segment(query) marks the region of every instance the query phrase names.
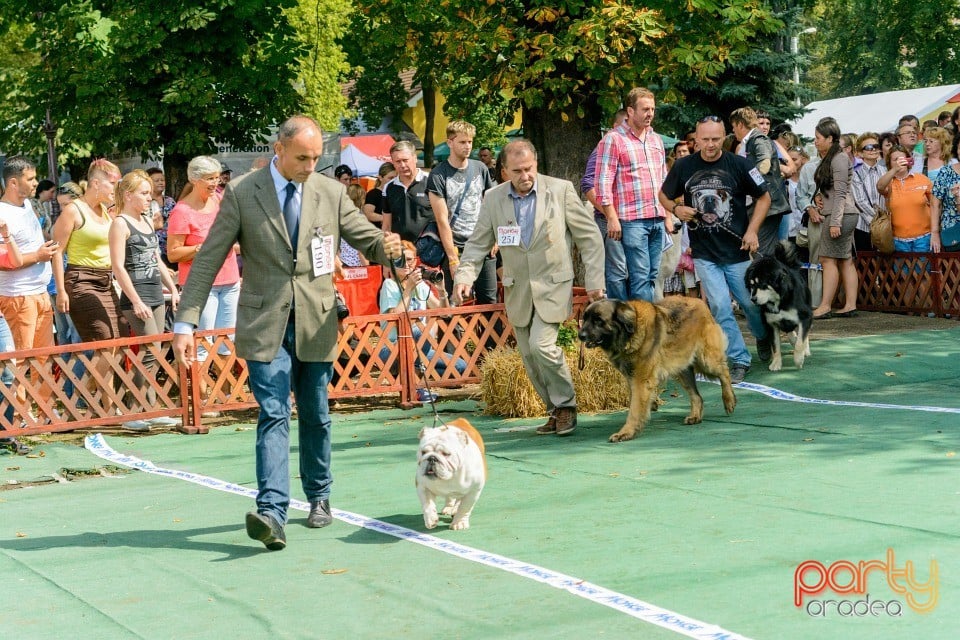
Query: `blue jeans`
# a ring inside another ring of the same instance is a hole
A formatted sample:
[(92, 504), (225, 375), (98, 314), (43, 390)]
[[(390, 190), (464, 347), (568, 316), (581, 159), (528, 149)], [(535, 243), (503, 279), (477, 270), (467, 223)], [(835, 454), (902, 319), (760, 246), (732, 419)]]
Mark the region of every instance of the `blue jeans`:
[[(4, 317), (0, 315), (0, 352), (4, 353), (16, 350), (13, 338), (8, 325)], [(14, 365), (9, 361), (5, 364), (0, 364), (4, 368), (0, 374), (0, 382), (9, 388), (13, 386), (15, 378), (13, 371), (9, 368)], [(4, 417), (8, 423), (13, 424), (14, 412), (13, 404), (8, 404), (4, 412)]]
[[(51, 301), (54, 311), (54, 320), (56, 344), (63, 345), (78, 344), (82, 342), (74, 324), (69, 314), (58, 312), (56, 303), (57, 295), (51, 293)], [(85, 375), (86, 369), (82, 361), (78, 359), (72, 367), (73, 373), (79, 380)], [(72, 398), (75, 391), (74, 384), (69, 378), (65, 378), (63, 385), (65, 394)], [(87, 358), (93, 358), (93, 351), (85, 352)], [(80, 406), (85, 406), (86, 402), (81, 397), (79, 400)], [(64, 360), (68, 360), (70, 356), (66, 356)]]
[[(212, 286), (199, 321), (198, 330), (229, 328), (235, 327), (240, 287), (239, 283)], [(205, 361), (207, 354), (206, 349), (198, 344), (198, 361)], [(219, 351), (219, 355), (229, 355), (230, 349), (222, 345)]]
[(595, 220), (603, 238), (605, 257), (605, 278), (606, 296), (612, 299), (627, 300), (627, 284), (628, 276), (626, 259), (621, 241), (612, 239), (607, 236), (608, 228), (606, 218), (595, 215)]
[(712, 314), (726, 335), (727, 341), (727, 356), (730, 363), (750, 366), (751, 358), (733, 312), (730, 295), (737, 301), (744, 313), (751, 331), (756, 339), (761, 340), (767, 337), (759, 309), (752, 301), (745, 280), (745, 273), (750, 264), (750, 260), (739, 263), (729, 264), (720, 264), (700, 259), (694, 259), (695, 268)]
[(894, 252), (929, 252), (931, 248), (931, 234), (927, 234), (910, 240), (905, 240), (894, 238)]
[(655, 287), (663, 245), (663, 221), (658, 218), (632, 221), (621, 221), (623, 250), (625, 255), (628, 274), (628, 298), (654, 302)]
[(303, 491), (308, 500), (314, 501), (328, 498), (333, 479), (330, 467), (331, 457), (331, 421), (328, 409), (327, 388), (332, 376), (333, 366), (331, 362), (300, 362), (295, 355), (295, 330), (292, 322), (287, 324), (281, 348), (274, 360), (267, 362), (247, 361), (251, 388), (260, 409), (257, 427), (256, 452), (256, 469), (258, 488), (256, 503), (258, 512), (271, 515), (281, 524), (285, 524), (290, 499), (289, 438), (291, 409), (290, 394), (292, 388), (298, 409), (299, 469)]

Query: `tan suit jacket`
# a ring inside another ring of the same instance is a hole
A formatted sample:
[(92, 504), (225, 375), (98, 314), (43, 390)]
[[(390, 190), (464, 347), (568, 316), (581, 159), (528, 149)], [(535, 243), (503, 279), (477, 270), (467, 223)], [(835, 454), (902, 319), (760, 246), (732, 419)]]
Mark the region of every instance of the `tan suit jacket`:
[[(572, 314), (572, 291), (574, 276), (571, 245), (577, 244), (586, 270), (586, 289), (604, 289), (604, 251), (602, 237), (590, 211), (583, 205), (571, 182), (539, 174), (537, 180), (537, 198), (534, 225), (530, 246), (501, 246), (505, 305), (509, 320), (515, 326), (524, 327), (530, 324), (534, 309), (546, 323), (562, 323)], [(486, 192), (474, 233), (466, 244), (455, 277), (455, 284), (473, 284), (483, 260), (497, 241), (497, 227), (518, 225), (508, 181)]]
[(333, 275), (314, 276), (311, 249), (311, 238), (332, 235), (335, 249), (339, 248), (341, 234), (348, 243), (374, 262), (389, 264), (383, 248), (383, 233), (369, 222), (348, 198), (343, 184), (319, 174), (314, 174), (303, 184), (297, 255), (295, 261), (270, 169), (267, 167), (230, 182), (225, 190), (219, 213), (200, 251), (194, 259), (175, 319), (197, 325), (215, 276), (235, 242), (239, 242), (243, 264), (242, 281), (237, 314), (236, 351), (241, 358), (264, 362), (272, 361), (279, 352), (291, 306), (294, 302), (297, 358), (305, 362), (325, 362), (335, 360), (338, 331)]

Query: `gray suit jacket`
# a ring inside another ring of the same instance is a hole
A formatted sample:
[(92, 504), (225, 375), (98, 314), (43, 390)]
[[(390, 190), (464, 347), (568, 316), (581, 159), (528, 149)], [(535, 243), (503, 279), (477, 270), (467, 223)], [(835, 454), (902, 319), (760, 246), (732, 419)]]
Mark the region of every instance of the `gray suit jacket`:
[[(529, 247), (499, 247), (502, 258), (505, 305), (509, 320), (515, 326), (529, 326), (534, 309), (545, 322), (563, 323), (572, 314), (572, 291), (574, 276), (571, 246), (576, 243), (585, 266), (587, 290), (604, 289), (604, 253), (603, 240), (591, 212), (584, 205), (570, 182), (540, 174), (537, 179), (537, 200), (533, 234)], [(474, 233), (466, 244), (455, 277), (455, 284), (473, 284), (485, 256), (497, 241), (497, 227), (518, 225), (510, 193), (511, 183), (504, 183), (488, 191), (485, 196)]]
[(239, 242), (243, 261), (243, 274), (237, 314), (236, 351), (241, 358), (264, 362), (272, 361), (279, 352), (291, 306), (295, 301), (296, 356), (303, 362), (333, 361), (336, 357), (337, 323), (334, 285), (331, 275), (313, 276), (311, 238), (332, 235), (335, 249), (339, 248), (341, 236), (373, 262), (389, 264), (383, 248), (383, 233), (369, 222), (348, 198), (342, 184), (319, 174), (313, 174), (303, 185), (297, 256), (295, 260), (269, 167), (230, 182), (224, 192), (220, 210), (207, 238), (194, 260), (184, 289), (176, 319), (197, 325), (215, 276), (235, 242)]

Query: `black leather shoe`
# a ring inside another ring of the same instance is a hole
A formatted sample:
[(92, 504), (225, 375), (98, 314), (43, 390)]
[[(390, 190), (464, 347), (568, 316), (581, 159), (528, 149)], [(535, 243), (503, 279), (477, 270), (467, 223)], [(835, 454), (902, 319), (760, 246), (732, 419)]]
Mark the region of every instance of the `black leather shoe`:
[(313, 528), (319, 528), (327, 526), (333, 522), (328, 499), (324, 499), (317, 501), (310, 501), (311, 508), (307, 520), (307, 526)]
[(246, 532), (251, 539), (261, 541), (268, 550), (274, 551), (284, 549), (286, 545), (286, 540), (283, 526), (278, 523), (272, 516), (255, 512), (250, 512), (246, 514)]
[[(769, 335), (762, 339), (758, 339), (756, 342), (756, 346), (759, 360), (764, 363), (770, 362), (772, 358), (772, 352), (773, 336)], [(774, 331), (780, 330), (774, 327), (769, 330)]]

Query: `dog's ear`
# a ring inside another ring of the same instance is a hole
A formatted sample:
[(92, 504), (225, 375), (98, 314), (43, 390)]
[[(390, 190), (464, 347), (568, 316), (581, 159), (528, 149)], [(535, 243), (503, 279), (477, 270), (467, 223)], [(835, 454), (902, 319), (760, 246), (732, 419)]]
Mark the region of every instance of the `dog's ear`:
[(636, 312), (629, 303), (621, 301), (617, 301), (614, 315), (614, 319), (623, 329), (626, 334), (631, 335), (635, 332), (637, 319)]
[(457, 429), (457, 436), (459, 440), (463, 447), (467, 447), (469, 444), (469, 437), (467, 433), (462, 429)]
[(418, 435), (418, 440), (422, 440), (424, 436), (425, 432), (427, 428), (425, 427), (421, 429)]

